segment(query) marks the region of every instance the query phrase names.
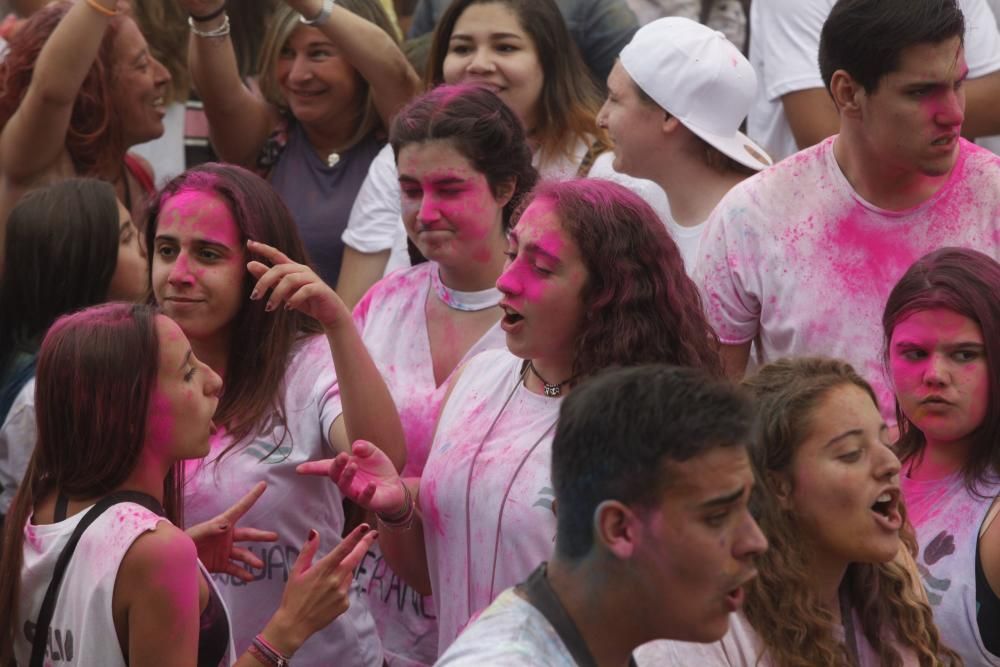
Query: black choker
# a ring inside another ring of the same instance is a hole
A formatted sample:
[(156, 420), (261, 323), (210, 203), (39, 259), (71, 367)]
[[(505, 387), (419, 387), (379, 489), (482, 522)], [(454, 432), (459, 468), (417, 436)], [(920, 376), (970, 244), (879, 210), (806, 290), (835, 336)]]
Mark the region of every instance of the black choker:
[(528, 368), (543, 384), (543, 392), (546, 397), (557, 397), (561, 395), (563, 387), (569, 384), (575, 380), (577, 376), (573, 376), (557, 384), (550, 384), (538, 373), (530, 359), (527, 364)]

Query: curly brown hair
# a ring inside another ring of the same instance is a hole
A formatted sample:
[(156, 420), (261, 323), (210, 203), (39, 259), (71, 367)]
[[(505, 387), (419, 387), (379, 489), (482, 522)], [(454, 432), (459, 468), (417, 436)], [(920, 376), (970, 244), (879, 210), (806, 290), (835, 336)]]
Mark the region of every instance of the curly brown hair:
[(584, 323), (578, 335), (573, 374), (581, 379), (612, 366), (628, 366), (646, 363), (662, 363), (703, 368), (715, 376), (722, 376), (717, 337), (705, 318), (697, 288), (686, 273), (680, 252), (658, 216), (646, 202), (627, 188), (605, 179), (575, 179), (543, 183), (524, 201), (514, 223), (533, 201), (543, 199), (552, 203), (563, 228), (577, 246), (588, 275), (581, 294), (584, 311)]
[[(66, 136), (65, 144), (78, 176), (99, 176), (118, 173), (121, 167), (121, 160), (127, 148), (120, 116), (113, 101), (111, 88), (113, 72), (113, 47), (121, 22), (130, 19), (123, 16), (112, 20), (102, 42), (97, 56), (76, 96)], [(69, 2), (62, 1), (53, 3), (34, 13), (11, 38), (8, 52), (0, 65), (0, 128), (9, 120), (21, 103), (31, 82), (35, 63), (46, 42), (58, 24), (73, 5)]]
[[(860, 388), (877, 404), (873, 389), (847, 362), (818, 357), (780, 360), (767, 365), (742, 383), (757, 401), (758, 421), (750, 452), (757, 482), (751, 503), (752, 510), (770, 545), (766, 553), (756, 559), (759, 575), (748, 585), (744, 613), (762, 641), (766, 654), (776, 667), (851, 667), (851, 662), (842, 641), (838, 639), (833, 615), (824, 608), (810, 586), (810, 570), (796, 516), (778, 502), (777, 474), (789, 471), (797, 449), (809, 435), (815, 410), (833, 389), (850, 384)], [(903, 667), (897, 645), (912, 650), (922, 667), (962, 664), (960, 657), (942, 644), (929, 606), (922, 594), (920, 580), (899, 559), (884, 563), (852, 563), (841, 586), (860, 618), (863, 634), (880, 655), (880, 664), (886, 667)], [(903, 527), (900, 531), (901, 544), (911, 556), (916, 554), (916, 540), (902, 505)]]

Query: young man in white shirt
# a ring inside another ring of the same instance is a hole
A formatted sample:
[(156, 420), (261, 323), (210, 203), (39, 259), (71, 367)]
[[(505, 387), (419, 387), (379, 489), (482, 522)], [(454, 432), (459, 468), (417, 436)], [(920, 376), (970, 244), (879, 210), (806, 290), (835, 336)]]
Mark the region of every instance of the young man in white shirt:
[(1000, 259), (1000, 158), (961, 138), (968, 68), (963, 49), (964, 18), (955, 0), (838, 0), (825, 24), (820, 43), (821, 71), (840, 118), (840, 134), (800, 152), (732, 189), (712, 214), (701, 248), (701, 258), (694, 279), (701, 289), (708, 317), (719, 335), (728, 372), (735, 378), (743, 375), (752, 341), (763, 363), (782, 357), (820, 354), (848, 360), (875, 387), (884, 416), (891, 421), (894, 401), (883, 371), (880, 319), (889, 290), (915, 260), (943, 246), (971, 247)]
[(673, 219), (667, 221), (668, 229), (680, 249), (689, 273), (693, 272), (706, 219), (722, 197), (738, 183), (771, 163), (764, 151), (738, 130), (757, 91), (754, 70), (739, 50), (720, 33), (682, 16), (657, 19), (641, 28), (622, 51), (608, 78), (608, 97), (598, 116), (598, 124), (607, 130), (614, 142), (615, 170), (632, 176), (654, 181), (666, 192)]
[[(748, 132), (762, 144), (777, 162), (800, 149), (813, 145), (838, 132), (839, 115), (824, 85), (817, 63), (821, 29), (836, 0), (754, 0), (750, 12), (751, 35), (750, 58), (760, 80), (760, 87), (748, 117)], [(963, 135), (971, 138), (1000, 134), (1000, 114), (996, 114), (996, 101), (1000, 95), (1000, 35), (987, 0), (959, 0), (958, 4), (966, 18), (965, 44), (967, 61), (970, 69), (967, 85), (967, 112)]]
[(613, 370), (584, 383), (564, 400), (553, 445), (552, 471), (557, 517), (556, 553), (548, 564), (543, 563), (523, 584), (503, 592), (456, 640), (436, 664), (449, 667), (472, 666), (625, 667), (635, 647), (658, 638), (685, 638), (689, 641), (713, 642), (727, 632), (730, 614), (742, 605), (742, 586), (755, 575), (753, 557), (766, 549), (766, 541), (746, 507), (754, 480), (746, 450), (753, 412), (748, 399), (738, 388), (695, 369), (654, 365)]

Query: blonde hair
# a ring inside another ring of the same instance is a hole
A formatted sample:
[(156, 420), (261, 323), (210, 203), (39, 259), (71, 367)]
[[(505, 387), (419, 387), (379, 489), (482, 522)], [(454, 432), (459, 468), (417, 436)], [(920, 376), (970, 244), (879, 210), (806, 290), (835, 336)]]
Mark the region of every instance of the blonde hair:
[[(290, 113), (287, 102), (280, 91), (275, 71), (281, 53), (294, 30), (301, 25), (299, 13), (282, 3), (272, 16), (261, 47), (258, 65), (260, 90), (267, 101), (281, 109), (283, 113)], [(363, 97), (359, 104), (360, 111), (355, 131), (344, 150), (354, 145), (374, 132), (385, 133), (386, 129), (376, 107), (369, 83), (359, 76), (361, 83), (360, 93)], [(378, 0), (338, 0), (338, 5), (375, 24), (390, 36), (394, 42), (399, 43), (392, 22)]]
[[(759, 575), (748, 587), (744, 613), (762, 641), (764, 651), (777, 667), (851, 667), (843, 642), (838, 640), (833, 615), (823, 607), (810, 587), (810, 569), (795, 513), (782, 507), (778, 501), (776, 473), (788, 471), (798, 446), (808, 437), (815, 411), (824, 398), (835, 388), (851, 384), (863, 390), (877, 403), (871, 386), (846, 362), (818, 357), (780, 360), (765, 366), (743, 383), (757, 400), (758, 422), (750, 454), (758, 484), (752, 499), (754, 514), (771, 547), (757, 561)], [(879, 653), (881, 666), (902, 667), (903, 661), (895, 646), (908, 647), (918, 658), (921, 667), (963, 664), (958, 656), (942, 644), (926, 599), (920, 594), (922, 585), (902, 558), (885, 563), (852, 563), (841, 586), (859, 617), (864, 636)], [(900, 546), (913, 555), (918, 547), (902, 505), (903, 527), (900, 532)]]

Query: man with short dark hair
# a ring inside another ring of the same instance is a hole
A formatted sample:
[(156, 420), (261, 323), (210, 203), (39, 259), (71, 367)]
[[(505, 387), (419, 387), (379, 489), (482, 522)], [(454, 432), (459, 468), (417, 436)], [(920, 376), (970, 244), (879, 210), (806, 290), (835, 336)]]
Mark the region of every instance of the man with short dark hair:
[(622, 51), (608, 78), (608, 96), (598, 116), (598, 123), (614, 139), (615, 171), (655, 182), (667, 193), (672, 218), (667, 221), (668, 230), (680, 249), (689, 275), (694, 272), (706, 219), (724, 195), (737, 184), (772, 163), (768, 155), (739, 130), (754, 97), (757, 80), (752, 67), (739, 50), (720, 33), (685, 17), (660, 18), (642, 27)]
[(557, 508), (557, 532), (554, 559), (540, 566), (525, 583), (502, 593), (452, 645), (436, 664), (451, 667), (481, 665), (572, 667), (625, 667), (635, 647), (661, 637), (712, 642), (727, 632), (729, 615), (742, 604), (742, 586), (755, 575), (752, 558), (766, 549), (766, 541), (746, 508), (753, 481), (746, 446), (754, 413), (747, 397), (735, 386), (694, 369), (653, 365), (609, 371), (583, 384), (564, 400), (552, 449), (552, 475)]
[[(749, 48), (750, 59), (760, 79), (760, 88), (748, 117), (748, 132), (764, 146), (777, 162), (800, 149), (816, 144), (839, 131), (839, 115), (824, 85), (817, 65), (818, 49), (822, 26), (834, 4), (834, 0), (753, 0), (750, 11), (751, 31), (754, 37)], [(1000, 133), (1000, 114), (996, 114), (996, 101), (1000, 93), (1000, 38), (988, 0), (959, 0), (958, 4), (966, 18), (965, 49), (970, 70), (967, 93), (968, 111), (963, 134), (968, 137), (981, 137)]]
[(963, 50), (964, 18), (955, 0), (839, 0), (821, 31), (820, 58), (824, 80), (840, 116), (840, 134), (801, 152), (737, 186), (723, 199), (708, 223), (695, 280), (702, 289), (708, 316), (722, 342), (727, 369), (733, 377), (743, 376), (752, 340), (763, 362), (786, 356), (821, 354), (846, 359), (875, 386), (884, 415), (890, 420), (894, 401), (882, 369), (880, 319), (885, 299), (894, 284), (918, 257), (943, 246), (972, 247), (1000, 259), (1000, 158), (961, 138), (968, 70)]

